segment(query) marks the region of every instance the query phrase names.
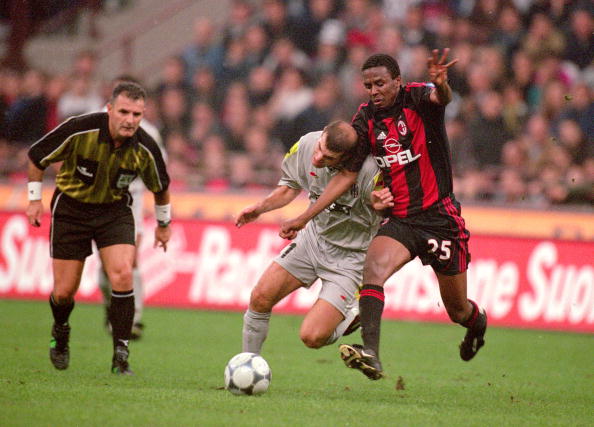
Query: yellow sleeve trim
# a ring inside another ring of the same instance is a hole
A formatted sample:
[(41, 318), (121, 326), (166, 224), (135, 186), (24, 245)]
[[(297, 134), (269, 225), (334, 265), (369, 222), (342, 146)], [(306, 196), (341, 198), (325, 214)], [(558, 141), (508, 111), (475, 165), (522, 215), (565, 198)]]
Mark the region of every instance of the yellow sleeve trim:
[(375, 175), (373, 179), (374, 187), (374, 191), (380, 190), (384, 188), (384, 185), (381, 173), (381, 171)]
[(286, 153), (284, 158), (286, 159), (294, 154), (298, 151), (300, 141), (297, 141), (290, 149), (287, 153)]

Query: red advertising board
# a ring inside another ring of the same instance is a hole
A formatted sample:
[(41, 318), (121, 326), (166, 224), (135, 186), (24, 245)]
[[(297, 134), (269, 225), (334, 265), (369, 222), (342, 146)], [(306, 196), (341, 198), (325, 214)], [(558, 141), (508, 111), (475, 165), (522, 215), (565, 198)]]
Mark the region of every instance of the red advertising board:
[[(488, 310), (490, 325), (594, 333), (594, 242), (549, 240), (473, 235), (470, 242), (472, 258), (468, 273), (468, 295)], [(277, 236), (278, 226), (254, 223), (237, 230), (231, 223), (193, 220), (180, 220), (172, 224), (173, 232), (167, 253), (152, 248), (153, 221), (147, 221), (145, 238), (140, 249), (140, 264), (144, 282), (147, 305), (153, 305), (202, 309), (245, 310), (253, 286), (270, 261), (287, 242)], [(48, 247), (49, 218), (45, 217), (41, 228), (31, 228), (22, 214), (0, 212), (0, 298), (46, 299), (52, 288), (51, 262)], [(415, 259), (386, 282), (385, 318), (446, 322), (448, 318), (442, 305), (436, 280), (431, 268), (423, 266)], [(98, 256), (94, 254), (87, 260), (77, 300), (95, 302), (101, 300), (97, 285)], [(316, 299), (319, 284), (308, 290), (303, 289), (289, 296), (274, 309), (279, 312), (304, 313)]]

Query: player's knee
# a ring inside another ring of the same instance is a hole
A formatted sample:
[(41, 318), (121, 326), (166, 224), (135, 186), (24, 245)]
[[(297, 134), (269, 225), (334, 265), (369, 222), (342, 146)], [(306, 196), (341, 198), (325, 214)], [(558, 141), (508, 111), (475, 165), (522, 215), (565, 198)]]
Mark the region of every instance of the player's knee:
[(111, 283), (113, 288), (117, 290), (126, 289), (131, 289), (133, 281), (133, 277), (132, 270), (131, 266), (122, 266), (115, 269), (108, 274)]
[(268, 296), (262, 292), (257, 287), (252, 290), (250, 301), (250, 308), (254, 311), (261, 313), (271, 312), (274, 304), (272, 300)]
[(329, 337), (325, 335), (315, 331), (300, 331), (300, 338), (304, 345), (309, 348), (316, 349), (321, 348), (327, 342)]

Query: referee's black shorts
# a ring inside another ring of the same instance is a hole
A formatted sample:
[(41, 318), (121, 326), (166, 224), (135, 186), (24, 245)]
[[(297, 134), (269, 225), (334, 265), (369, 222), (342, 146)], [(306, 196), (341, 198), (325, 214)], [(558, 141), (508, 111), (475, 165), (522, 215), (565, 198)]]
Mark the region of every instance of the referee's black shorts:
[(50, 256), (55, 259), (76, 260), (83, 260), (92, 253), (92, 241), (94, 240), (99, 249), (116, 244), (135, 244), (135, 225), (131, 207), (131, 198), (125, 198), (121, 201), (107, 204), (92, 204), (79, 202), (56, 189), (53, 196), (51, 204), (50, 251)]
[(470, 260), (468, 245), (470, 234), (461, 215), (461, 209), (459, 203), (451, 196), (441, 201), (433, 207), (426, 211), (411, 217), (403, 218), (391, 217), (382, 225), (377, 234), (379, 236), (387, 236), (403, 244), (409, 251), (413, 260), (417, 255), (424, 265), (431, 265), (435, 272), (447, 275), (455, 275), (466, 271)]

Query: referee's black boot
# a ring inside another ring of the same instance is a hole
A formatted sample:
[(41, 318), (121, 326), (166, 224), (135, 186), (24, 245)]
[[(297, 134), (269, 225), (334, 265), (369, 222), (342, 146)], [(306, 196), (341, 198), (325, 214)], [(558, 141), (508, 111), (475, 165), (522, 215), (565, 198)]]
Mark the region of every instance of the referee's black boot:
[(111, 373), (119, 375), (134, 375), (133, 371), (130, 369), (128, 361), (129, 353), (129, 349), (125, 346), (116, 346), (112, 360), (112, 364)]
[(64, 370), (68, 368), (69, 364), (69, 343), (70, 327), (67, 323), (63, 325), (58, 325), (54, 322), (52, 329), (52, 338), (50, 342), (50, 359), (55, 368), (59, 370)]

